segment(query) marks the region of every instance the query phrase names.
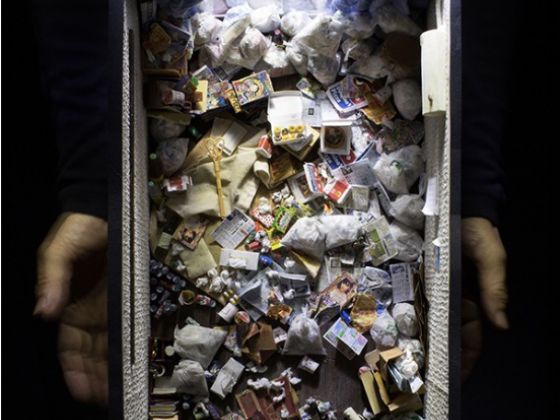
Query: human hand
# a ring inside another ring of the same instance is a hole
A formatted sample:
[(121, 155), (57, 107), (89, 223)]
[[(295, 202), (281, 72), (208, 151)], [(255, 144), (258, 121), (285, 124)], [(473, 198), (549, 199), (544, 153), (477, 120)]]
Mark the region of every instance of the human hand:
[(464, 255), (474, 263), (477, 272), (482, 306), (486, 316), (493, 325), (500, 329), (505, 330), (510, 327), (505, 312), (507, 301), (506, 274), (506, 253), (498, 231), (487, 219), (476, 217), (470, 217), (462, 219), (462, 246)]
[(78, 401), (103, 405), (107, 404), (108, 394), (107, 363), (107, 288), (105, 274), (106, 265), (107, 227), (106, 221), (93, 216), (75, 213), (64, 213), (57, 219), (38, 250), (38, 279), (36, 287), (37, 304), (33, 313), (47, 320), (59, 320), (58, 355), (66, 383), (71, 394)]

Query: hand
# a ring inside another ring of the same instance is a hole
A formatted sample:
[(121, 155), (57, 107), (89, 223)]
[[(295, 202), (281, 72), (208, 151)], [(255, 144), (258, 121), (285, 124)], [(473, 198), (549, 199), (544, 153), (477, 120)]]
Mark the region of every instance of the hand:
[(103, 405), (107, 404), (108, 394), (107, 363), (107, 288), (105, 276), (107, 239), (107, 222), (94, 216), (74, 213), (63, 213), (56, 221), (38, 250), (38, 279), (36, 287), (37, 303), (33, 314), (48, 320), (59, 320), (58, 354), (65, 380), (71, 395), (78, 401)]
[(486, 316), (493, 325), (500, 329), (505, 330), (509, 328), (508, 321), (505, 312), (507, 302), (506, 275), (506, 253), (498, 231), (487, 219), (475, 217), (462, 219), (462, 240), (463, 252), (474, 264), (477, 270), (482, 306)]

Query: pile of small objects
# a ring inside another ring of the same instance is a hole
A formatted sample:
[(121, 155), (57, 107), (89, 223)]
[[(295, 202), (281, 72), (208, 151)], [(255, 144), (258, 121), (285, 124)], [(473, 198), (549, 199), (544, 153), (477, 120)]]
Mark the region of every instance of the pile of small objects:
[[(150, 132), (149, 189), (151, 204), (150, 243), (150, 312), (152, 316), (150, 417), (154, 418), (270, 419), (291, 418), (318, 419), (353, 418), (418, 419), (425, 387), (420, 374), (424, 364), (422, 292), (422, 259), (424, 219), (429, 210), (424, 198), (429, 187), (421, 145), (424, 135), (421, 111), (419, 24), (425, 11), (417, 3), (404, 0), (334, 0), (330, 1), (266, 0), (163, 0), (141, 3), (144, 89)], [(357, 389), (362, 388), (367, 407), (336, 407), (319, 394), (299, 401), (307, 379), (317, 374), (331, 346), (350, 361), (361, 360), (355, 379)]]

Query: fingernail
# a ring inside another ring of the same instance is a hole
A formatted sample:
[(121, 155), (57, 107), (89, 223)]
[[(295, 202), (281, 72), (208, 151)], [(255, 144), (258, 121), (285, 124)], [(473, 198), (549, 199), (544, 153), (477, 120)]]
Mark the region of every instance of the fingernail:
[(497, 312), (495, 316), (495, 322), (498, 327), (504, 330), (510, 329), (509, 328), (509, 324), (506, 316), (504, 312)]
[(48, 300), (46, 296), (41, 296), (38, 300), (34, 310), (33, 313), (33, 315), (37, 315), (44, 311), (47, 307), (48, 305)]

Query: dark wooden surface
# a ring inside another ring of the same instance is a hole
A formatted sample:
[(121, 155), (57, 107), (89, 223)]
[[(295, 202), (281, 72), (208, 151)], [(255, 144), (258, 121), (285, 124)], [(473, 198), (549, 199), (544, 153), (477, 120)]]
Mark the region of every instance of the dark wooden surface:
[[(300, 406), (304, 404), (306, 399), (311, 396), (332, 403), (340, 418), (347, 407), (352, 406), (359, 414), (368, 405), (366, 396), (358, 376), (358, 369), (365, 364), (363, 356), (366, 352), (373, 350), (375, 346), (368, 332), (363, 335), (368, 338), (368, 343), (361, 355), (349, 360), (323, 339), (323, 343), (327, 352), (326, 356), (309, 356), (321, 365), (314, 374), (309, 373), (296, 368), (303, 356), (285, 356), (277, 353), (264, 363), (268, 368), (267, 372), (261, 374), (245, 372), (231, 394), (223, 402), (216, 394), (210, 393), (210, 399), (218, 407), (223, 410), (227, 406), (238, 410), (234, 395), (246, 389), (246, 383), (248, 379), (255, 379), (264, 376), (272, 380), (288, 367), (292, 367), (297, 376), (301, 378), (302, 382), (294, 387), (298, 395)], [(183, 326), (185, 319), (189, 316), (193, 318), (203, 326), (228, 325), (220, 322), (216, 314), (222, 306), (218, 304), (218, 308), (211, 308), (195, 305), (180, 307), (176, 315), (166, 318), (162, 318), (160, 322), (154, 323), (154, 336), (172, 342), (175, 325)], [(219, 362), (224, 364), (233, 354), (222, 346), (216, 357)], [(322, 334), (326, 332), (334, 320), (321, 328)], [(246, 365), (247, 360), (239, 360)]]

